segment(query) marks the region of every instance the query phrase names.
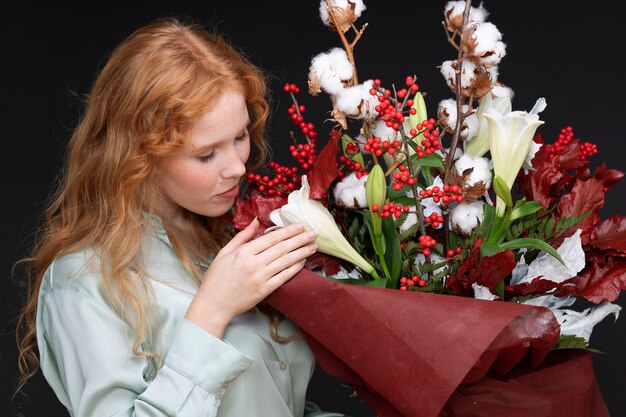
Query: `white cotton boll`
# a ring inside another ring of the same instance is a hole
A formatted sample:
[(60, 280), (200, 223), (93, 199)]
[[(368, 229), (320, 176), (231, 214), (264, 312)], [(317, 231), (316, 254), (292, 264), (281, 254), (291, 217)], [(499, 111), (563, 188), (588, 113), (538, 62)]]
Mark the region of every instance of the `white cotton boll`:
[(366, 198), (365, 187), (365, 183), (368, 176), (364, 174), (361, 178), (357, 178), (356, 173), (352, 172), (336, 184), (333, 189), (333, 195), (338, 204), (345, 207), (356, 208), (363, 208), (368, 207)]
[(457, 61), (450, 60), (443, 62), (441, 65), (440, 71), (447, 83), (450, 88), (453, 88), (455, 81), (456, 77), (455, 70), (452, 65), (452, 64), (456, 62)]
[(487, 158), (469, 155), (470, 154), (463, 154), (455, 163), (455, 167), (459, 175), (462, 175), (464, 171), (471, 168), (473, 170), (467, 180), (467, 185), (471, 187), (480, 181), (482, 181), (486, 189), (490, 187), (492, 179), (492, 174), (489, 161)]
[(529, 171), (534, 171), (535, 169), (532, 163), (532, 160), (535, 156), (538, 151), (542, 146), (544, 144), (533, 142), (532, 140), (530, 149), (525, 161), (523, 165), (524, 173), (528, 175)]
[(474, 297), (475, 299), (486, 300), (490, 300), (488, 301), (494, 300), (499, 298), (498, 296), (493, 294), (488, 288), (482, 285), (478, 284), (474, 282), (473, 284), (472, 282), (472, 288), (474, 292)]
[(450, 222), (453, 230), (458, 231), (463, 234), (467, 235), (471, 234), (472, 230), (481, 222), (483, 221), (484, 216), (483, 205), (483, 201), (476, 201), (471, 203), (459, 203), (450, 209)]
[(370, 134), (374, 137), (379, 137), (383, 141), (387, 140), (392, 143), (397, 140), (401, 139), (401, 134), (397, 131), (392, 128), (387, 126), (385, 121), (381, 120), (378, 120), (374, 128), (370, 130)]
[(334, 48), (327, 52), (318, 54), (312, 59), (309, 74), (309, 79), (317, 79), (319, 83), (320, 88), (329, 94), (335, 95), (341, 92), (344, 88), (344, 81), (350, 80), (353, 75), (353, 68), (344, 49), (340, 48)]
[[(458, 146), (455, 151), (455, 154), (453, 158), (453, 161), (455, 161), (463, 155), (463, 152), (460, 146)], [(445, 157), (444, 153), (440, 150), (436, 150), (434, 153), (438, 154), (440, 156), (445, 159)], [(445, 148), (446, 153), (449, 153), (450, 149), (449, 148)]]
[[(438, 107), (438, 117), (440, 122), (448, 133), (453, 134), (456, 126), (457, 118), (457, 104), (455, 99), (447, 99), (440, 101)], [(471, 135), (476, 135), (478, 128), (478, 121), (475, 116), (474, 118), (465, 118), (463, 121), (463, 125), (459, 136), (464, 139)], [(467, 112), (470, 107), (466, 104), (462, 106), (463, 112)]]
[[(448, 22), (456, 22), (460, 26), (464, 12), (466, 1), (449, 1), (444, 8), (444, 14)], [(480, 23), (485, 21), (488, 16), (488, 12), (481, 3), (478, 7), (470, 7), (469, 22), (467, 23)]]
[(509, 87), (503, 85), (499, 85), (497, 84), (493, 86), (491, 90), (491, 94), (493, 98), (508, 98), (512, 99), (514, 96), (514, 91)]
[[(464, 60), (462, 65), (461, 76), (461, 87), (465, 89), (471, 87), (475, 77), (476, 66), (473, 62), (468, 60)], [(446, 61), (442, 63), (440, 71), (447, 83), (450, 88), (454, 89), (456, 82), (456, 75), (455, 70), (453, 64), (456, 65), (456, 61)]]
[(344, 89), (337, 94), (335, 104), (335, 108), (341, 111), (352, 118), (361, 119), (372, 119), (378, 115), (375, 108), (379, 103), (377, 99), (368, 92), (373, 86), (373, 80), (367, 80), (364, 83)]
[(472, 138), (476, 136), (478, 131), (479, 122), (475, 112), (464, 119), (463, 125), (467, 127), (461, 132), (465, 138)]
[[(319, 8), (320, 16), (321, 20), (326, 26), (330, 26), (329, 16), (325, 0), (321, 0)], [(354, 12), (357, 18), (361, 16), (362, 12), (366, 9), (363, 0), (350, 0), (350, 3), (354, 3)], [(345, 9), (349, 9), (349, 4), (348, 0), (330, 0), (330, 6)]]
[(506, 46), (501, 40), (502, 36), (500, 32), (494, 24), (490, 22), (484, 22), (475, 25), (473, 36), (477, 44), (472, 54), (477, 57), (478, 57), (481, 65), (488, 66), (498, 65), (501, 60), (506, 54)]

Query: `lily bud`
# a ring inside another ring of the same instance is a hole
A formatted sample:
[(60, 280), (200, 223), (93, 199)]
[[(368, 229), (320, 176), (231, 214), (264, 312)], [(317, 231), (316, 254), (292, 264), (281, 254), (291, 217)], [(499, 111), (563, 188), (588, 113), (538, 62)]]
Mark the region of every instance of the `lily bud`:
[[(365, 186), (365, 190), (367, 203), (370, 209), (375, 205), (381, 207), (385, 204), (386, 194), (386, 188), (387, 186), (384, 173), (380, 165), (376, 164), (369, 174)], [(376, 214), (372, 214), (373, 230), (375, 235), (382, 235), (382, 218)]]

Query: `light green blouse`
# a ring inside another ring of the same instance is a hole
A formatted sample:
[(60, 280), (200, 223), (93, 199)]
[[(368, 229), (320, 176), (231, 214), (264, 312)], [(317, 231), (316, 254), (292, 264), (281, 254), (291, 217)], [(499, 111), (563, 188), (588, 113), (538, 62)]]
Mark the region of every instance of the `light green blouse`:
[[(162, 353), (164, 364), (158, 371), (153, 362), (132, 354), (133, 332), (110, 306), (96, 256), (88, 250), (63, 255), (52, 263), (45, 274), (40, 290), (37, 318), (37, 337), (43, 374), (60, 400), (74, 417), (134, 416), (245, 417), (283, 417), (302, 416), (339, 417), (343, 414), (314, 411), (315, 406), (305, 402), (305, 393), (314, 368), (314, 357), (302, 337), (287, 344), (276, 343), (270, 336), (267, 317), (256, 308), (237, 316), (226, 329), (223, 341), (183, 318), (198, 286), (182, 266), (158, 217), (150, 216), (154, 231), (145, 234), (142, 244), (144, 259), (154, 292), (157, 333), (141, 347)], [(298, 332), (297, 326), (285, 319), (279, 327), (279, 334), (284, 337)]]

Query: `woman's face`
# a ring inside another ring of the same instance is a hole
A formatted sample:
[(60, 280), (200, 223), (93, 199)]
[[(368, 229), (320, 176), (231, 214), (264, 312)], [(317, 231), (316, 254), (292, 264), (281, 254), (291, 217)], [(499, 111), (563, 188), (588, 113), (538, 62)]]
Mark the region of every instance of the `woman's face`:
[(245, 163), (250, 154), (250, 140), (248, 131), (249, 117), (244, 97), (238, 90), (229, 89), (224, 91), (208, 111), (201, 116), (194, 124), (182, 153), (164, 158), (160, 175), (163, 204), (160, 208), (161, 215), (172, 219), (183, 213), (183, 209), (205, 216), (216, 217), (226, 213), (233, 204), (239, 190), (239, 181), (246, 173)]

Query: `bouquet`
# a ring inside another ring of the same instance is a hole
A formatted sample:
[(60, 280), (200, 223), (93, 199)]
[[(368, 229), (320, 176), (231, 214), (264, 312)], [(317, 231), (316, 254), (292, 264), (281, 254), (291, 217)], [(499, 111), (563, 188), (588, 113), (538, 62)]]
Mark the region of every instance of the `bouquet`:
[[(497, 66), (506, 55), (506, 45), (482, 4), (473, 8), (470, 1), (449, 1), (444, 8), (444, 25), (455, 56), (440, 65), (443, 81), (450, 87), (452, 96), (430, 104), (417, 75), (405, 75), (398, 86), (374, 78), (359, 82), (353, 51), (368, 25), (355, 25), (365, 8), (361, 0), (320, 1), (321, 21), (337, 34), (343, 45), (313, 56), (308, 77), (308, 90), (311, 95), (328, 94), (332, 124), (326, 144), (318, 151), (316, 126), (305, 118), (306, 106), (299, 101), (300, 87), (290, 82), (283, 87), (293, 102), (288, 111), (300, 135), (292, 134), (290, 151), (298, 165), (284, 166), (272, 161), (267, 173), (250, 173), (247, 180), (253, 190), (246, 200), (237, 200), (232, 222), (239, 230), (257, 216), (266, 231), (299, 221), (318, 233), (318, 250), (301, 273), (268, 298), (268, 302), (300, 326), (320, 363), (330, 374), (345, 380), (382, 416), (491, 415), (608, 415), (593, 376), (588, 345), (593, 326), (611, 314), (617, 318), (621, 307), (612, 303), (626, 286), (626, 220), (622, 216), (600, 219), (605, 194), (624, 174), (603, 164), (592, 170), (589, 157), (599, 152), (594, 144), (577, 139), (572, 126), (564, 127), (555, 141), (544, 140), (538, 132), (546, 100), (540, 97), (531, 111), (513, 111), (513, 90), (502, 82)], [(434, 387), (417, 400), (402, 393), (406, 386)], [(592, 305), (581, 311), (570, 308), (579, 298)], [(436, 113), (429, 116), (428, 106), (436, 104)], [(548, 376), (569, 375), (565, 381)]]

